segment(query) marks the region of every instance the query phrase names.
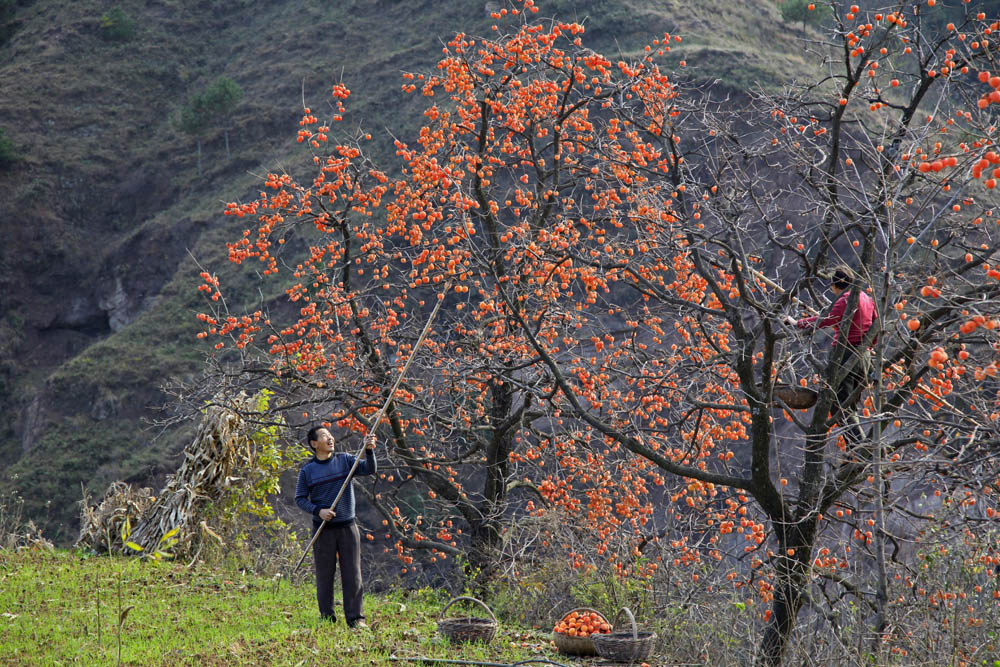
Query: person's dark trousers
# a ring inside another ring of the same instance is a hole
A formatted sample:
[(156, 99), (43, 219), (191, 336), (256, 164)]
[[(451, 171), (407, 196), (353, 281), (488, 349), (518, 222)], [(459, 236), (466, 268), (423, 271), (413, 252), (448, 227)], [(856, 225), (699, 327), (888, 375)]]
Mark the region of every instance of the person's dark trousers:
[(351, 625), (364, 618), (362, 610), (363, 589), (360, 553), (360, 532), (354, 521), (348, 524), (339, 526), (327, 525), (320, 534), (313, 547), (316, 578), (317, 601), (321, 617), (332, 620), (336, 618), (333, 606), (334, 580), (338, 559), (340, 563), (344, 613), (347, 623)]
[(839, 413), (843, 416), (845, 429), (844, 434), (848, 453), (858, 453), (865, 458), (870, 457), (870, 448), (858, 447), (865, 437), (856, 414), (856, 410), (861, 394), (856, 391), (867, 386), (870, 367), (870, 355), (867, 350), (862, 350), (851, 345), (845, 358), (845, 363), (852, 359), (852, 354), (859, 357), (839, 387), (836, 393), (837, 404)]

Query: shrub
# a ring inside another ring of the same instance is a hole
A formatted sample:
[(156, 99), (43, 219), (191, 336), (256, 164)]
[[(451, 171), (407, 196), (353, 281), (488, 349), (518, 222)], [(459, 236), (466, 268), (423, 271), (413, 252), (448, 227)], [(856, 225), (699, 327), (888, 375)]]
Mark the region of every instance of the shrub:
[(566, 549), (593, 554), (596, 548), (585, 533), (574, 529), (554, 514), (538, 517), (526, 517), (513, 526), (504, 547), (506, 569), (487, 598), (498, 617), (524, 625), (534, 625), (547, 632), (559, 618), (572, 609), (584, 607), (597, 609), (622, 631), (631, 628), (626, 615), (618, 613), (622, 606), (632, 610), (640, 630), (656, 632), (658, 638), (655, 650), (659, 653), (669, 651), (673, 661), (688, 664), (750, 664), (753, 658), (745, 651), (761, 612), (746, 602), (748, 595), (727, 582), (725, 576), (704, 565), (670, 567), (670, 563), (677, 554), (668, 544), (650, 544), (639, 559), (657, 561), (663, 565), (648, 576), (623, 577), (613, 561), (606, 558), (592, 558), (582, 569), (575, 566)]
[(829, 14), (829, 7), (814, 0), (786, 0), (780, 4), (780, 9), (783, 20), (788, 23), (797, 22), (801, 22), (803, 29), (807, 25), (818, 26), (826, 19)]
[[(241, 87), (229, 78), (222, 76), (205, 89), (193, 96), (189, 102), (177, 112), (172, 121), (174, 127), (179, 131), (192, 136), (197, 139), (198, 169), (199, 176), (202, 172), (201, 151), (202, 139), (214, 122), (229, 115), (242, 98), (244, 93)], [(229, 143), (229, 128), (224, 126), (227, 160), (230, 156)]]
[(0, 492), (0, 551), (20, 551), (25, 549), (34, 550), (44, 549), (49, 550), (53, 548), (52, 544), (42, 536), (40, 531), (33, 521), (25, 519), (23, 509), (23, 499), (15, 492)]
[(117, 6), (102, 16), (100, 22), (101, 36), (105, 41), (124, 42), (131, 40), (134, 36), (136, 30), (134, 21), (119, 7)]
[(17, 158), (13, 142), (7, 137), (3, 128), (0, 128), (0, 168), (4, 168), (9, 166), (16, 162)]
[(242, 88), (229, 78), (222, 76), (207, 87), (192, 97), (188, 103), (180, 109), (174, 121), (175, 128), (187, 134), (197, 136), (204, 134), (208, 129), (213, 121), (230, 113), (244, 95)]
[(0, 45), (4, 44), (8, 41), (15, 31), (14, 14), (16, 6), (15, 0), (0, 0)]

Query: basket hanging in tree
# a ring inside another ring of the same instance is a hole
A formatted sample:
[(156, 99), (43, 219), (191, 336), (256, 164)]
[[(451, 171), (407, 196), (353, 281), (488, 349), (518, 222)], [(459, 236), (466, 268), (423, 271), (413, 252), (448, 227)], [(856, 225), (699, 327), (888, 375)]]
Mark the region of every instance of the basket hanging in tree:
[(634, 616), (627, 607), (622, 607), (620, 611), (625, 611), (631, 623), (631, 632), (615, 632), (608, 634), (599, 634), (591, 636), (597, 653), (601, 657), (612, 662), (632, 662), (646, 660), (651, 654), (656, 638), (656, 634), (652, 632), (639, 632)]
[(773, 397), (782, 401), (789, 407), (795, 409), (807, 409), (812, 407), (817, 403), (818, 394), (815, 390), (803, 387), (776, 383), (773, 387), (772, 394)]
[[(478, 641), (486, 643), (490, 642), (495, 635), (498, 625), (497, 619), (487, 605), (474, 597), (462, 596), (453, 599), (441, 610), (437, 623), (438, 631), (451, 642), (471, 642)], [(488, 613), (490, 618), (473, 617), (469, 616), (462, 617), (442, 618), (444, 614), (452, 604), (459, 601), (470, 601), (479, 604)]]
[(555, 644), (560, 653), (573, 656), (592, 656), (597, 654), (592, 636), (599, 633), (606, 633), (612, 631), (612, 626), (605, 616), (596, 610), (590, 608), (582, 607), (568, 611), (556, 625), (553, 631), (552, 637)]

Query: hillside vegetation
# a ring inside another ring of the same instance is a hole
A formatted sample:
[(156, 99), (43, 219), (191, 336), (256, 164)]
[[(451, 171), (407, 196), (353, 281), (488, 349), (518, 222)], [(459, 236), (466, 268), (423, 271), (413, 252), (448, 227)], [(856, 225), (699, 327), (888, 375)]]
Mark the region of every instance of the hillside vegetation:
[[(116, 478), (154, 485), (173, 467), (188, 430), (152, 428), (149, 421), (169, 416), (169, 398), (160, 388), (172, 379), (196, 379), (207, 349), (195, 341), (198, 273), (201, 265), (219, 273), (231, 290), (239, 284), (227, 266), (225, 244), (239, 232), (221, 213), (223, 202), (254, 196), (261, 174), (289, 167), (301, 104), (325, 105), (331, 83), (341, 80), (354, 91), (348, 123), (406, 138), (419, 124), (419, 99), (399, 95), (400, 72), (429, 66), (440, 52), (440, 40), (459, 30), (486, 33), (491, 22), (481, 2), (256, 2), (124, 1), (118, 4), (38, 0), (13, 3), (2, 18), (7, 39), (0, 46), (0, 128), (10, 140), (15, 161), (0, 171), (0, 213), (4, 242), (0, 252), (0, 398), (6, 407), (0, 415), (0, 490), (20, 492), (28, 512), (52, 538), (64, 544), (75, 539), (81, 485), (98, 495)], [(776, 6), (766, 3), (553, 0), (541, 4), (542, 13), (576, 18), (588, 26), (588, 43), (611, 53), (633, 53), (666, 30), (685, 38), (669, 57), (684, 59), (694, 78), (714, 83), (723, 93), (759, 84), (772, 86), (801, 77), (805, 66), (797, 29), (782, 24)], [(203, 172), (198, 175), (197, 138), (180, 133), (172, 120), (189, 99), (221, 76), (236, 82), (246, 94), (230, 116), (218, 119), (203, 136)], [(242, 295), (248, 303), (264, 298), (247, 288)], [(224, 130), (228, 131), (232, 155), (226, 160)], [(380, 154), (391, 155), (384, 135)]]

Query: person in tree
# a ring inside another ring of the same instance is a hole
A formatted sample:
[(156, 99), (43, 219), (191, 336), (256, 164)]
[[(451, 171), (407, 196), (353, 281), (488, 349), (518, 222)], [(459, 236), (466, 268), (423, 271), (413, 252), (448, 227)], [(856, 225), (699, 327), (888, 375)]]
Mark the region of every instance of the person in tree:
[[(847, 416), (853, 422), (844, 433), (850, 449), (864, 438), (864, 432), (857, 420), (854, 410), (863, 388), (867, 385), (871, 361), (870, 346), (874, 341), (866, 342), (866, 336), (877, 318), (874, 300), (864, 290), (858, 290), (857, 306), (853, 313), (847, 333), (847, 351), (843, 358), (843, 364), (851, 367), (836, 391), (837, 406), (834, 413), (834, 419), (838, 414)], [(784, 320), (786, 324), (802, 329), (817, 329), (829, 327), (834, 329), (833, 346), (836, 347), (841, 330), (841, 323), (851, 300), (853, 273), (847, 266), (837, 266), (828, 274), (835, 299), (828, 314), (824, 317), (813, 316), (797, 319), (787, 315)]]
[[(324, 619), (336, 621), (333, 603), (334, 578), (338, 559), (340, 563), (345, 621), (350, 628), (366, 627), (362, 608), (363, 590), (360, 554), (360, 533), (355, 520), (355, 500), (352, 485), (348, 485), (334, 509), (330, 509), (355, 461), (355, 456), (347, 453), (334, 453), (335, 439), (327, 428), (313, 427), (307, 434), (306, 439), (315, 456), (300, 469), (297, 481), (295, 500), (298, 507), (313, 516), (313, 536), (325, 520), (326, 525), (316, 540), (313, 549), (316, 578), (316, 592), (320, 615)], [(365, 459), (359, 462), (355, 475), (373, 475), (378, 471), (374, 450), (376, 442), (374, 434), (365, 437)]]

